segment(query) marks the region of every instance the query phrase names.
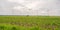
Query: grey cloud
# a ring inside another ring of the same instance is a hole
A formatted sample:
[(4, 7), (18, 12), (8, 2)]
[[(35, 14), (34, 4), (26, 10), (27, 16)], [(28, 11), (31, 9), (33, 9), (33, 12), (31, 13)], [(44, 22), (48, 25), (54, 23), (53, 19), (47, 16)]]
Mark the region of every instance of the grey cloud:
[[(41, 0), (42, 1), (47, 2), (42, 4), (42, 5), (41, 4), (39, 4), (37, 6), (31, 9), (29, 9), (28, 7), (25, 7), (27, 4), (35, 2), (35, 0), (26, 0), (24, 3), (21, 3), (21, 4), (18, 3), (15, 3), (15, 2), (8, 2), (7, 0), (0, 0), (0, 15), (48, 15), (48, 13), (49, 13), (49, 15), (60, 15), (60, 0)], [(22, 6), (23, 7), (23, 9), (17, 10), (12, 8), (16, 6)], [(45, 11), (45, 13), (41, 13), (42, 11)], [(40, 0), (38, 0), (38, 1), (40, 1)], [(49, 12), (48, 11), (49, 10)], [(37, 1), (37, 0), (36, 0)], [(40, 2), (39, 2), (40, 3)], [(22, 5), (21, 5), (22, 4)]]

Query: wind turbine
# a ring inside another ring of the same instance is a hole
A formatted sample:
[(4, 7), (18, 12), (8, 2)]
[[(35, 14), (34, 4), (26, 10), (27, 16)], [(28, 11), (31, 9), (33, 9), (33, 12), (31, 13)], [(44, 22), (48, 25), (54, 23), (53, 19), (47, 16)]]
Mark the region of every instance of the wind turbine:
[[(25, 10), (25, 9), (29, 11), (33, 9), (30, 9), (24, 5), (22, 4), (17, 4), (22, 7), (24, 8), (21, 9)], [(13, 15), (15, 10), (13, 8), (12, 13)], [(28, 11), (27, 13), (29, 13)]]

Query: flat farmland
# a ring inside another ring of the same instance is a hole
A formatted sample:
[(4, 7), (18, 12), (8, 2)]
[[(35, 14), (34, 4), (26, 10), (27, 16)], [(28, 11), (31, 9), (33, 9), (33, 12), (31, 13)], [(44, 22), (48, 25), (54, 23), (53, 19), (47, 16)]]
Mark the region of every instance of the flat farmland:
[(0, 30), (60, 30), (60, 16), (0, 16)]

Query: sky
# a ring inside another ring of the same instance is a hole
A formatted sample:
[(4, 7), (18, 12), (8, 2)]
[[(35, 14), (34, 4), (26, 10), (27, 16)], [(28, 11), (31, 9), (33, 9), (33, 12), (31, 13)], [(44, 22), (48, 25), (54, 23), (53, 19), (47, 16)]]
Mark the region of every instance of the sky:
[(60, 0), (0, 0), (0, 15), (53, 15), (60, 16)]

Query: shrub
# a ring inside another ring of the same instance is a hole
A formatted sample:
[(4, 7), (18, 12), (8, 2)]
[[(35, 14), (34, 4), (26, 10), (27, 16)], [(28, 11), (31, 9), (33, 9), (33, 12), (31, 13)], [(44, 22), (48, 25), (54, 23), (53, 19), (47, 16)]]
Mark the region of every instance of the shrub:
[(12, 29), (10, 30), (17, 30), (17, 28), (16, 27), (12, 27)]
[(0, 26), (0, 30), (4, 30), (5, 27), (4, 26)]

